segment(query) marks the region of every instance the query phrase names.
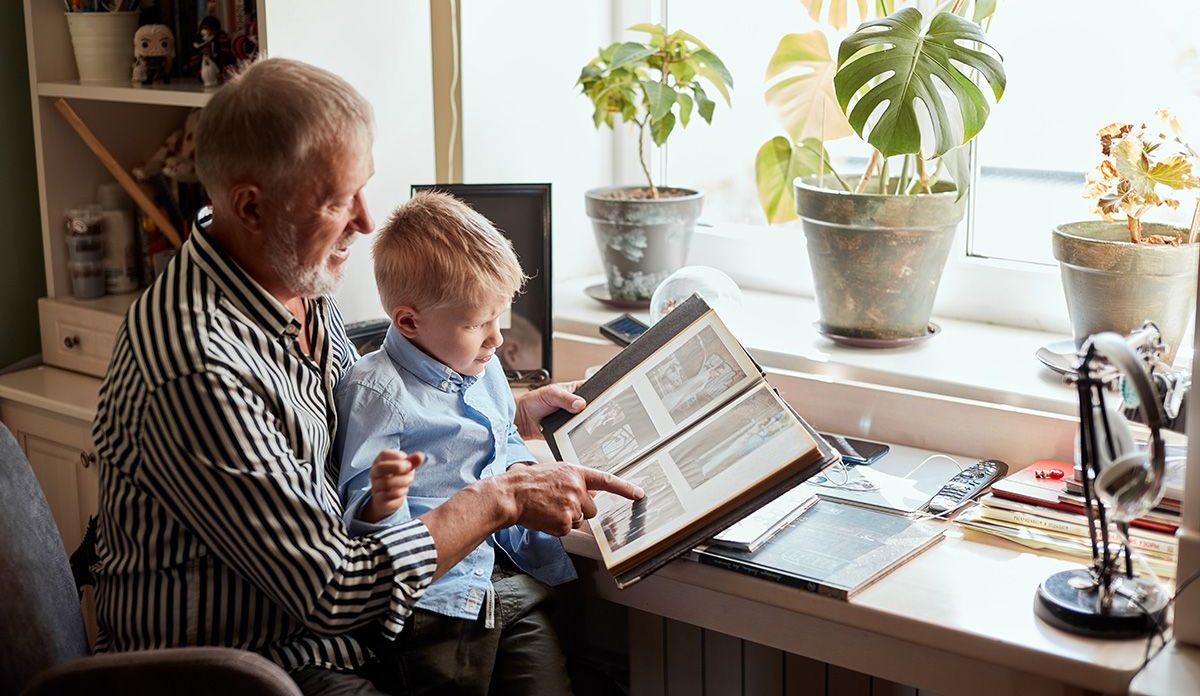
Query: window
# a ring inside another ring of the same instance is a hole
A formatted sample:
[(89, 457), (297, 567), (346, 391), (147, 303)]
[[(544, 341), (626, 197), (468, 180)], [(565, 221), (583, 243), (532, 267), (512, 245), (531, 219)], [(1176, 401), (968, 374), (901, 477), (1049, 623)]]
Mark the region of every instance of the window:
[[(1001, 2), (988, 32), (1005, 59), (1007, 90), (975, 145), (976, 178), (968, 215), (943, 279), (935, 313), (1061, 332), (1070, 331), (1057, 268), (1051, 252), (1050, 233), (1055, 224), (1094, 217), (1083, 195), (1083, 177), (1100, 159), (1095, 131), (1113, 120), (1142, 120), (1164, 106), (1178, 115), (1187, 135), (1200, 144), (1200, 37), (1192, 29), (1200, 24), (1200, 5), (1183, 0), (1137, 3), (1126, 0), (1056, 0), (1055, 2)], [(724, 61), (735, 78), (734, 109), (719, 105), (711, 128), (701, 123), (675, 134), (658, 167), (666, 182), (705, 191), (705, 211), (692, 262), (721, 266), (745, 286), (808, 294), (812, 291), (800, 223), (766, 227), (754, 185), (753, 162), (759, 145), (783, 130), (763, 97), (765, 68), (781, 36), (818, 27), (798, 0), (767, 0), (741, 5), (735, 14), (722, 0), (648, 0), (626, 10), (622, 27), (649, 18), (700, 36)], [(868, 149), (855, 137), (827, 144), (840, 170), (862, 169)], [(1188, 225), (1192, 204), (1186, 200), (1179, 211), (1159, 211), (1148, 218)], [(618, 175), (620, 181), (636, 181), (627, 165)], [(923, 13), (931, 3), (919, 2)]]

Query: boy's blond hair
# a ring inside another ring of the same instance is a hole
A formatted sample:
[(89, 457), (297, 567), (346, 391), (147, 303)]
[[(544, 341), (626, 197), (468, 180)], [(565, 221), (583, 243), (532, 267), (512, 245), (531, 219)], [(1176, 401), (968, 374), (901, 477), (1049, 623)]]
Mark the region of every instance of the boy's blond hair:
[(381, 301), (389, 316), (396, 307), (404, 305), (423, 310), (457, 304), (479, 307), (499, 297), (511, 297), (520, 291), (526, 279), (509, 240), (496, 230), (489, 220), (462, 201), (446, 193), (423, 191), (399, 206), (376, 235), (373, 246), (375, 276)]

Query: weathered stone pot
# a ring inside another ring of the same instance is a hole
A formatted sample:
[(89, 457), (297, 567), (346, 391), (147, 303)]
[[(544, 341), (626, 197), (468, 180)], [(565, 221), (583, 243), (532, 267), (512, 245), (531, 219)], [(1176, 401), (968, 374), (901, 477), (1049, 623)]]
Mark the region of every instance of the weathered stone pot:
[[(960, 200), (950, 184), (935, 186), (932, 194), (904, 195), (857, 193), (816, 187), (814, 177), (797, 180), (795, 190), (797, 211), (803, 223), (823, 332), (846, 337), (891, 340), (926, 336), (934, 299), (957, 227), (965, 213), (965, 196)], [(866, 190), (874, 190), (878, 184), (869, 182)]]
[[(1053, 251), (1059, 265), (1076, 347), (1081, 346), (1088, 336), (1105, 330), (1126, 334), (1138, 328), (1147, 320), (1155, 321), (1168, 349), (1167, 361), (1172, 361), (1194, 311), (1200, 244), (1186, 244), (1179, 246), (1131, 243), (1124, 222), (1085, 221), (1060, 225), (1053, 232)], [(1143, 237), (1156, 234), (1173, 236), (1187, 231), (1167, 225), (1143, 224)]]
[(648, 301), (656, 287), (671, 274), (686, 264), (695, 225), (702, 209), (703, 193), (686, 189), (660, 189), (660, 193), (675, 194), (654, 199), (619, 199), (611, 196), (638, 187), (609, 187), (590, 190), (585, 194), (587, 214), (592, 221), (596, 240), (606, 272), (608, 290), (613, 299)]

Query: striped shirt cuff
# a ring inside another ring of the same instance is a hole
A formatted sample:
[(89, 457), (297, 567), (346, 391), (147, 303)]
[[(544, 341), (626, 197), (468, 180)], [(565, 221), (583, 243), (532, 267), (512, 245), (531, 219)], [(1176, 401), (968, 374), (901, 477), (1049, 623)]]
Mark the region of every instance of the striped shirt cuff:
[(382, 633), (387, 640), (394, 640), (400, 634), (414, 606), (431, 582), (437, 566), (437, 554), (434, 541), (427, 528), (420, 519), (413, 519), (370, 535), (382, 541), (392, 561), (392, 567), (395, 572), (389, 607), (382, 620)]

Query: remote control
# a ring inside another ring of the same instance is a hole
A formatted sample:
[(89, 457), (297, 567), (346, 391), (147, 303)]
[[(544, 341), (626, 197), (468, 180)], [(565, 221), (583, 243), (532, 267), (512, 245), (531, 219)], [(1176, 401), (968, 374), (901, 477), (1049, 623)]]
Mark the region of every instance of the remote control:
[(952, 478), (934, 495), (926, 506), (928, 511), (937, 515), (956, 508), (966, 500), (974, 498), (994, 482), (1008, 473), (1008, 464), (998, 460), (982, 460), (963, 470)]

